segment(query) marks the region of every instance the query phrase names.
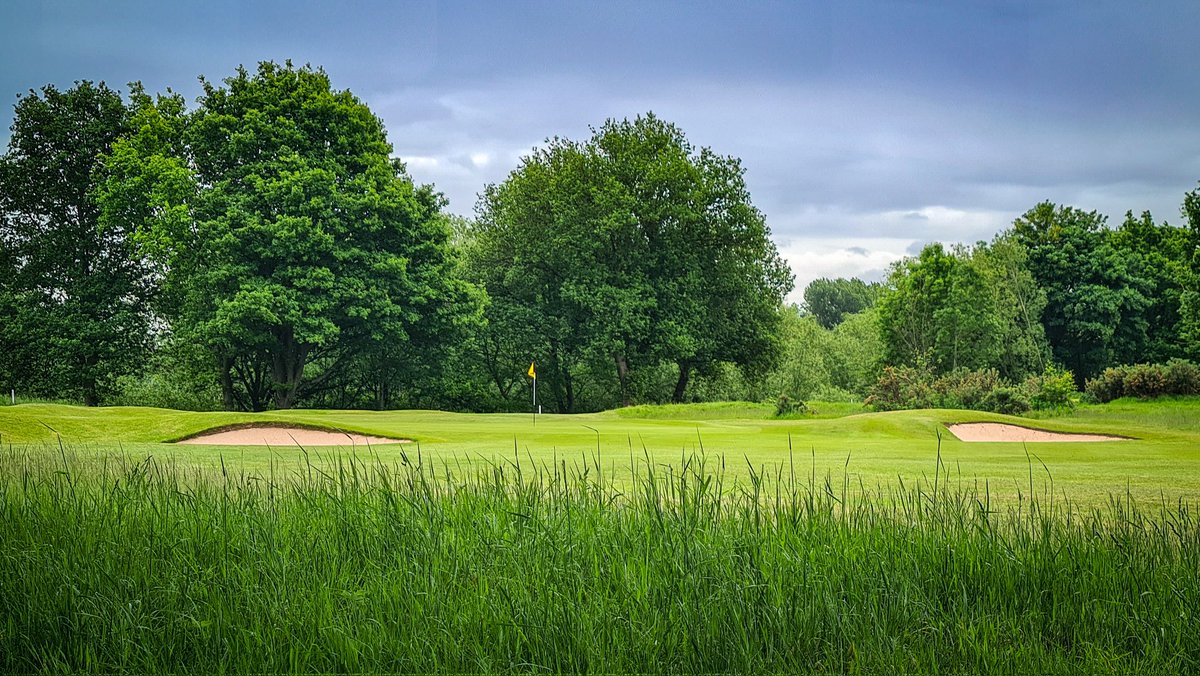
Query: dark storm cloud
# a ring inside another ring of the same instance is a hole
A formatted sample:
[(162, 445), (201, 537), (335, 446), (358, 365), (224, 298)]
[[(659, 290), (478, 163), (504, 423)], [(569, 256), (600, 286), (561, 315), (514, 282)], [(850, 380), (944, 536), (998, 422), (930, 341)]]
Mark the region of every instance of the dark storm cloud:
[(681, 126), (694, 143), (743, 159), (751, 192), (797, 271), (799, 288), (818, 271), (876, 274), (916, 242), (985, 240), (1037, 202), (1046, 199), (1101, 211), (1117, 221), (1127, 209), (1176, 222), (1182, 195), (1200, 180), (1200, 129), (1193, 121), (1200, 99), (1200, 69), (1194, 68), (1194, 27), (1200, 23), (1200, 2), (945, 1), (804, 3), (585, 2), (242, 2), (170, 3), (122, 0), (103, 3), (59, 1), (0, 4), (0, 93), (11, 102), (19, 91), (86, 78), (121, 86), (137, 78), (153, 91), (169, 86), (194, 97), (198, 74), (217, 80), (265, 58), (323, 65), (338, 88), (350, 88), (384, 120), (397, 153), (415, 178), (445, 192), (453, 211), (469, 214), (483, 185), (502, 179), (528, 150), (552, 135), (583, 139), (607, 117), (630, 117), (651, 110)]

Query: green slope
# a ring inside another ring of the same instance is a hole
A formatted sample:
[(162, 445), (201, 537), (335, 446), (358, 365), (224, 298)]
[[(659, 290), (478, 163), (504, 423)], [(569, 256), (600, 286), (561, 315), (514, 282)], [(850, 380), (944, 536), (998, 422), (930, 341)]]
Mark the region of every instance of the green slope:
[[(538, 416), (509, 414), (462, 414), (432, 411), (342, 411), (300, 410), (261, 413), (187, 412), (146, 408), (88, 408), (43, 404), (0, 407), (0, 445), (55, 447), (57, 438), (76, 453), (102, 454), (127, 453), (210, 467), (224, 460), (252, 470), (301, 458), (297, 448), (182, 446), (164, 443), (215, 427), (258, 421), (299, 423), (416, 440), (417, 445), (372, 448), (384, 460), (399, 459), (401, 452), (453, 463), (512, 461), (515, 449), (522, 462), (594, 461), (598, 450), (602, 465), (620, 471), (647, 454), (657, 463), (676, 463), (682, 454), (703, 449), (710, 456), (722, 456), (733, 474), (745, 473), (747, 465), (794, 466), (797, 472), (849, 476), (852, 482), (873, 485), (950, 471), (957, 479), (986, 482), (1007, 499), (1028, 491), (1031, 468), (1039, 490), (1051, 489), (1091, 503), (1110, 494), (1128, 489), (1141, 497), (1200, 497), (1200, 398), (1152, 402), (1120, 401), (1102, 406), (1088, 406), (1068, 415), (1034, 420), (961, 410), (930, 410), (838, 415), (854, 408), (816, 404), (817, 416), (787, 420), (771, 419), (768, 405), (744, 404), (644, 407), (595, 414)], [(1068, 432), (1103, 432), (1135, 437), (1127, 441), (1098, 443), (964, 443), (945, 432), (945, 424), (963, 421), (998, 421)], [(936, 466), (939, 449), (943, 467)]]

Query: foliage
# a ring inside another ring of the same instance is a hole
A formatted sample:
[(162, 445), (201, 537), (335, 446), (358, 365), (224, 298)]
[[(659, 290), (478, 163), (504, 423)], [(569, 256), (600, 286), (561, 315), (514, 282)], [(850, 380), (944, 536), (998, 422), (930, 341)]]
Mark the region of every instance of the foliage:
[(1151, 282), (1140, 273), (1138, 259), (1125, 256), (1112, 244), (1105, 228), (1105, 218), (1097, 213), (1042, 202), (1016, 220), (1012, 228), (1013, 237), (1028, 249), (1030, 271), (1046, 293), (1047, 303), (1042, 316), (1046, 334), (1055, 359), (1074, 372), (1078, 386), (1110, 364), (1133, 360), (1146, 352), (1149, 338), (1146, 313), (1150, 305)]
[[(178, 336), (207, 346), (218, 363), (227, 407), (235, 403), (232, 379), (238, 375), (251, 408), (288, 407), (354, 359), (367, 359), (406, 372), (421, 368), (454, 335), (471, 290), (455, 279), (448, 224), (437, 214), (443, 200), (428, 187), (414, 186), (386, 139), (381, 121), (349, 91), (334, 91), (324, 71), (265, 62), (253, 74), (242, 68), (221, 87), (205, 80), (197, 109), (187, 114), (177, 96), (152, 98), (135, 91), (134, 135), (117, 143), (107, 164), (112, 176), (101, 193), (108, 224), (132, 218), (142, 247), (163, 268), (164, 312)], [(381, 378), (401, 375), (375, 369)]]
[(1182, 258), (1184, 275), (1180, 300), (1180, 331), (1184, 355), (1195, 361), (1200, 361), (1200, 187), (1185, 194), (1182, 210), (1183, 215), (1187, 223), (1184, 239), (1184, 248)]
[(1053, 410), (1073, 408), (1074, 404), (1072, 397), (1077, 393), (1074, 374), (1070, 371), (1049, 364), (1041, 376), (1032, 376), (1025, 381), (1025, 389), (1028, 393), (1033, 408), (1040, 410)]
[(1164, 396), (1193, 395), (1200, 394), (1200, 366), (1186, 360), (1175, 359), (1163, 364), (1143, 364), (1112, 367), (1106, 369), (1096, 377), (1087, 381), (1086, 392), (1097, 401), (1102, 403), (1128, 396), (1149, 399)]
[(901, 366), (885, 366), (880, 377), (864, 401), (865, 405), (878, 411), (933, 408), (938, 397), (932, 385), (935, 378), (928, 366)]
[(984, 395), (979, 405), (979, 409), (1007, 415), (1019, 415), (1030, 411), (1032, 406), (1025, 392), (1021, 388), (1006, 386), (999, 386)]
[(633, 120), (608, 120), (586, 143), (554, 138), (528, 155), (503, 183), (486, 188), (467, 247), (468, 268), (494, 301), (487, 340), (504, 342), (510, 318), (532, 313), (540, 345), (519, 336), (511, 343), (529, 347), (542, 364), (546, 394), (559, 411), (577, 411), (584, 386), (599, 387), (601, 364), (610, 364), (621, 404), (635, 400), (631, 373), (665, 363), (677, 364), (678, 374), (672, 400), (683, 401), (692, 371), (726, 361), (761, 370), (776, 353), (772, 340), (778, 307), (792, 279), (775, 249), (761, 213), (750, 204), (739, 160), (702, 149), (696, 152), (678, 128), (650, 114)]
[(111, 403), (118, 406), (142, 406), (194, 411), (218, 411), (222, 406), (221, 391), (215, 376), (216, 367), (208, 353), (199, 346), (175, 340), (167, 340), (149, 359), (139, 373), (123, 375), (114, 382)]
[(138, 368), (151, 342), (147, 299), (152, 289), (145, 269), (133, 254), (125, 224), (113, 223), (101, 228), (95, 195), (100, 157), (128, 127), (129, 112), (120, 95), (103, 85), (81, 80), (64, 92), (50, 85), (18, 99), (7, 153), (0, 160), (0, 314), (0, 384), (38, 395), (77, 399), (94, 406), (109, 397), (113, 380)]
[(911, 366), (924, 359), (937, 374), (961, 368), (978, 369), (996, 362), (1002, 350), (1003, 322), (997, 313), (995, 296), (989, 291), (986, 278), (970, 261), (970, 252), (962, 249), (947, 252), (940, 243), (925, 246), (918, 258), (902, 260), (893, 267), (886, 290), (879, 302), (880, 321), (885, 349), (885, 360), (887, 364)]
[(879, 328), (878, 312), (874, 309), (848, 316), (831, 330), (823, 328), (813, 316), (800, 314), (796, 308), (790, 307), (782, 311), (779, 339), (782, 355), (777, 367), (768, 374), (766, 381), (768, 390), (782, 392), (793, 398), (832, 400), (864, 397), (877, 378), (883, 351)]
[(887, 366), (866, 400), (866, 405), (880, 411), (927, 408), (969, 409), (1013, 415), (1027, 412), (1038, 402), (1038, 408), (1056, 408), (1057, 405), (1045, 406), (1046, 401), (1058, 402), (1057, 396), (1068, 397), (1054, 388), (1065, 384), (1068, 393), (1075, 392), (1069, 372), (1049, 370), (1046, 379), (1035, 379), (1039, 387), (1031, 389), (1029, 381), (1024, 388), (1013, 386), (994, 369), (959, 369), (940, 375), (935, 374), (928, 366)]
[(808, 412), (808, 407), (804, 401), (792, 399), (785, 394), (781, 394), (777, 399), (774, 413), (776, 417), (782, 417), (793, 416), (803, 414)]
[(979, 270), (990, 297), (990, 304), (996, 310), (994, 319), (998, 332), (999, 348), (993, 365), (1007, 380), (1018, 381), (1028, 376), (1041, 373), (1050, 360), (1050, 350), (1041, 320), (1046, 304), (1046, 293), (1038, 284), (1028, 267), (1028, 251), (1010, 234), (1000, 234), (989, 244), (979, 244), (971, 252), (970, 264)]
[(804, 307), (825, 329), (831, 329), (841, 323), (846, 316), (862, 312), (873, 306), (879, 293), (879, 285), (875, 283), (868, 284), (857, 278), (846, 279), (842, 278), (834, 279), (822, 278), (813, 281), (804, 289)]
[(938, 407), (985, 410), (984, 403), (993, 392), (1004, 385), (996, 369), (985, 368), (976, 370), (958, 369), (944, 374), (932, 381), (932, 387)]
[(1127, 212), (1122, 226), (1110, 233), (1109, 238), (1113, 246), (1123, 258), (1134, 265), (1138, 275), (1146, 280), (1148, 286), (1145, 294), (1149, 302), (1145, 310), (1147, 333), (1145, 348), (1136, 354), (1126, 357), (1127, 361), (1163, 362), (1184, 355), (1185, 341), (1182, 323), (1181, 304), (1187, 287), (1188, 271), (1188, 231), (1184, 228), (1171, 226), (1167, 223), (1155, 224), (1150, 212), (1143, 212), (1140, 218), (1134, 218), (1132, 212)]

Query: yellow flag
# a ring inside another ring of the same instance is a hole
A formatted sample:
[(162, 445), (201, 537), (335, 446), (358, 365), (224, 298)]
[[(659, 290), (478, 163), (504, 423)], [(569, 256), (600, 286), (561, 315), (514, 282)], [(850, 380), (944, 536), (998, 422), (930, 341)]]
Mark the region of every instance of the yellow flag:
[(534, 362), (532, 362), (528, 370), (528, 376), (532, 378), (536, 379), (536, 374)]

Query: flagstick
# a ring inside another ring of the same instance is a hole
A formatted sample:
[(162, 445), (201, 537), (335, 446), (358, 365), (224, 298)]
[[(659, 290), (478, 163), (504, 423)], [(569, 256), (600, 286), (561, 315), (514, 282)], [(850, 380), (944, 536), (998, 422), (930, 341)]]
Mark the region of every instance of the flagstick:
[(533, 378), (533, 422), (536, 426), (537, 413), (536, 382), (537, 384), (536, 374)]

